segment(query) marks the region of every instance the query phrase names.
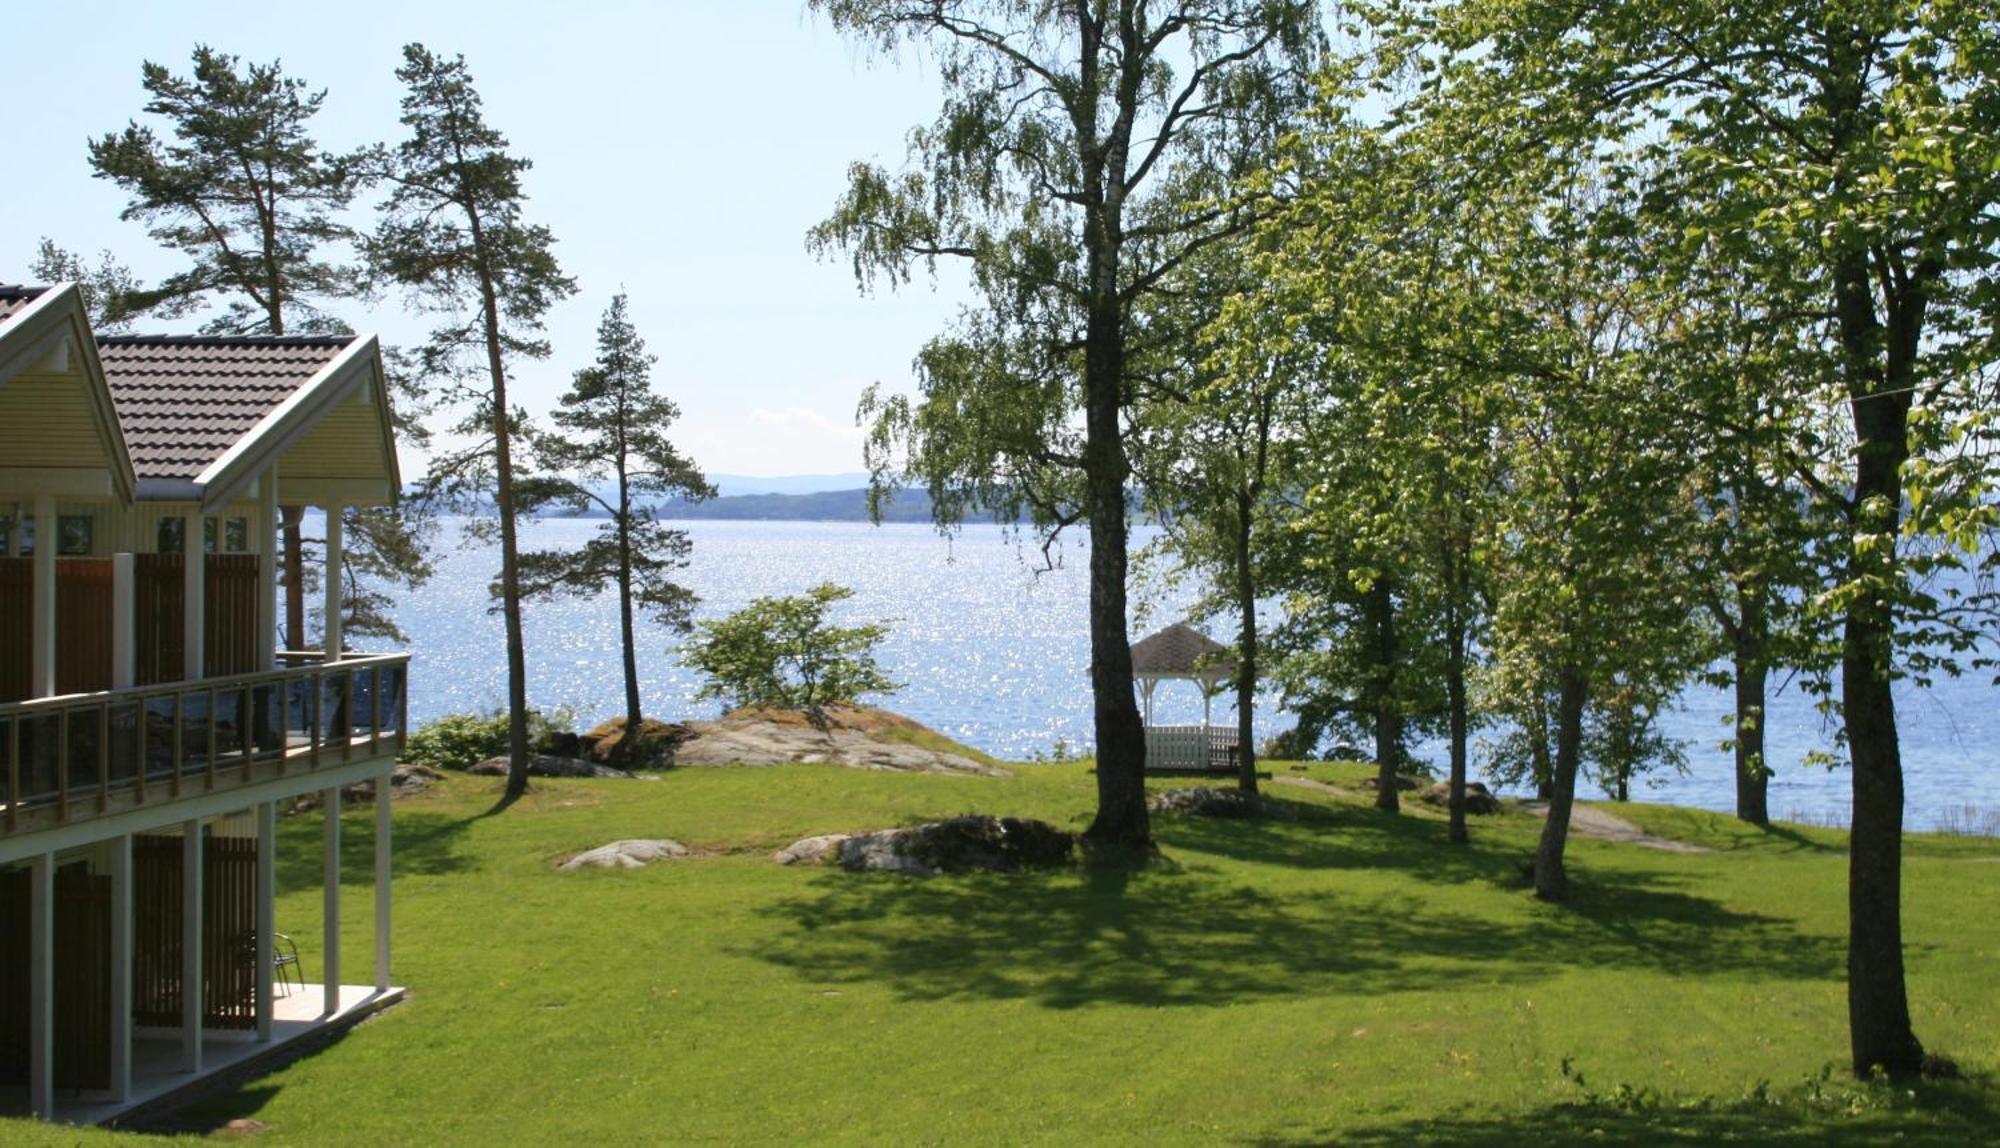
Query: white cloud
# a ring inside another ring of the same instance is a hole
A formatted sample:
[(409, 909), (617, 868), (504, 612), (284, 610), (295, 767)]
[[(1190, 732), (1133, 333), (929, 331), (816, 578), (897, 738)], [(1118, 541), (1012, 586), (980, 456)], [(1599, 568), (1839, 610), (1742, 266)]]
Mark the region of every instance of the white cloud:
[(689, 448), (700, 463), (709, 471), (735, 474), (782, 475), (849, 472), (862, 469), (862, 433), (850, 416), (840, 419), (818, 409), (803, 406), (757, 407), (733, 419), (726, 416), (690, 429)]

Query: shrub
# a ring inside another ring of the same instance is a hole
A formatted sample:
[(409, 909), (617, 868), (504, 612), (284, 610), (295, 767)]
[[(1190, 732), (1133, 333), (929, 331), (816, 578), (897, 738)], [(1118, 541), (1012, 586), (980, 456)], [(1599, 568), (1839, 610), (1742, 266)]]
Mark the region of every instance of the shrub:
[(679, 650), (685, 662), (708, 679), (697, 696), (704, 699), (720, 699), (732, 707), (749, 706), (801, 710), (818, 718), (825, 707), (856, 701), (860, 695), (887, 693), (899, 688), (880, 671), (872, 652), (888, 633), (885, 624), (833, 627), (826, 617), (832, 606), (852, 596), (852, 590), (826, 582), (799, 596), (757, 598), (747, 607), (721, 619), (700, 622), (698, 637)]
[[(509, 748), (509, 718), (505, 709), (481, 713), (462, 713), (443, 716), (421, 727), (409, 736), (403, 755), (404, 761), (440, 768), (462, 770), (489, 758), (506, 754)], [(531, 752), (548, 752), (557, 734), (571, 731), (574, 717), (566, 707), (549, 711), (530, 709), (528, 717)]]

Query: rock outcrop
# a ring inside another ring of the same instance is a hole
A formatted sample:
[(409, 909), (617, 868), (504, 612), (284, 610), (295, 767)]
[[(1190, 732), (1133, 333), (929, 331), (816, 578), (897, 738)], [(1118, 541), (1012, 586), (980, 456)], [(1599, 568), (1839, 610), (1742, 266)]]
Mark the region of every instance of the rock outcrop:
[(803, 839), (773, 856), (780, 864), (833, 863), (848, 871), (884, 871), (920, 876), (987, 871), (1007, 872), (1068, 864), (1075, 850), (1075, 838), (1067, 832), (1037, 820), (968, 815), (946, 821), (852, 835), (825, 835)]
[(1283, 803), (1239, 790), (1207, 787), (1176, 787), (1159, 792), (1149, 802), (1149, 808), (1156, 812), (1185, 814), (1223, 818), (1263, 818), (1284, 821), (1297, 821), (1297, 812)]
[[(1470, 815), (1490, 815), (1502, 812), (1501, 802), (1480, 782), (1468, 781), (1465, 786), (1465, 810)], [(1419, 800), (1438, 807), (1449, 807), (1449, 781), (1434, 784), (1420, 796)]]
[(653, 863), (687, 856), (690, 852), (683, 844), (667, 839), (628, 839), (613, 842), (571, 857), (558, 867), (563, 871), (573, 871), (587, 867), (627, 869), (637, 869)]
[(805, 715), (790, 711), (740, 711), (718, 720), (685, 722), (687, 736), (675, 748), (674, 761), (677, 766), (763, 766), (785, 764), (826, 764), (867, 770), (1005, 777), (1007, 771), (945, 746), (953, 743), (915, 722), (878, 710), (845, 707), (829, 710), (823, 727), (813, 725)]

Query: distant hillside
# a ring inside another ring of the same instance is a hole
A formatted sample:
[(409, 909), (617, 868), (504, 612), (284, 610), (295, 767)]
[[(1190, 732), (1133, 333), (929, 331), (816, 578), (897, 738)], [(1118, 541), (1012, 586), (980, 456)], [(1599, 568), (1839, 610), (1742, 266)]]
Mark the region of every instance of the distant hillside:
[[(771, 520), (868, 522), (867, 493), (865, 488), (790, 494), (773, 493), (728, 495), (699, 503), (678, 501), (661, 504), (656, 509), (665, 518), (703, 520)], [(930, 499), (923, 490), (912, 490), (901, 492), (882, 514), (885, 522), (930, 522)]]
[(863, 471), (835, 474), (794, 475), (766, 477), (713, 473), (707, 476), (722, 497), (744, 495), (798, 495), (849, 491), (867, 486), (869, 475)]

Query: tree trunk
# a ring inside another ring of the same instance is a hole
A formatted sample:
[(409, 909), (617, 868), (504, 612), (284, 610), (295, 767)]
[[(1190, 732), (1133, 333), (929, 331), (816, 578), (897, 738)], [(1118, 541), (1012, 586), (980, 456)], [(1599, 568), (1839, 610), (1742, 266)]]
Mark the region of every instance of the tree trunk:
[(1399, 652), (1395, 627), (1393, 588), (1386, 577), (1378, 577), (1365, 597), (1374, 649), (1373, 684), (1375, 758), (1378, 766), (1376, 808), (1388, 812), (1398, 812), (1400, 807), (1397, 784), (1402, 744), (1401, 714), (1395, 689)]
[(1447, 593), (1454, 595), (1453, 601), (1446, 607), (1445, 634), (1447, 650), (1446, 678), (1449, 729), (1448, 840), (1462, 845), (1469, 840), (1466, 818), (1465, 795), (1467, 781), (1469, 722), (1466, 676), (1467, 649), (1466, 628), (1458, 594), (1455, 560), (1448, 557), (1445, 566)]
[(1127, 466), (1119, 416), (1124, 359), (1122, 319), (1114, 295), (1091, 311), (1086, 340), (1086, 483), (1091, 540), (1090, 597), (1091, 674), (1096, 742), (1098, 810), (1085, 835), (1094, 845), (1141, 854), (1152, 847), (1144, 778), (1145, 741), (1136, 701), (1127, 620), (1127, 531), (1125, 478)]
[[(481, 256), (479, 274), (486, 349), (492, 390), (496, 494), (496, 509), (500, 524), (502, 601), (507, 647), (509, 723), (509, 767), (504, 793), (506, 801), (516, 799), (527, 791), (529, 750), (528, 711), (511, 446), (511, 428), (496, 290)], [(476, 213), (467, 212), (474, 250), (484, 250), (482, 226)]]
[(1239, 787), (1243, 792), (1256, 794), (1258, 786), (1254, 740), (1254, 705), (1257, 676), (1258, 636), (1255, 609), (1255, 585), (1252, 567), (1251, 534), (1253, 504), (1249, 493), (1238, 491), (1236, 548), (1236, 589), (1240, 615), (1239, 662), (1236, 686), (1238, 714), (1238, 753)]
[(1733, 645), (1733, 667), (1735, 706), (1735, 726), (1736, 814), (1740, 820), (1762, 827), (1769, 824), (1768, 799), (1768, 771), (1765, 758), (1765, 717), (1768, 671), (1766, 648), (1767, 621), (1761, 589), (1746, 588), (1739, 596), (1738, 622)]
[[(1843, 622), (1842, 703), (1852, 767), (1852, 820), (1850, 840), (1849, 1012), (1853, 1072), (1864, 1078), (1879, 1069), (1895, 1077), (1920, 1072), (1925, 1055), (1912, 1027), (1907, 998), (1900, 927), (1900, 870), (1905, 795), (1890, 675), (1896, 640), (1888, 584), (1902, 576), (1892, 544), (1899, 534), (1903, 495), (1900, 470), (1907, 460), (1909, 392), (1921, 328), (1922, 302), (1904, 297), (1892, 311), (1887, 339), (1876, 319), (1867, 264), (1857, 256), (1837, 271), (1836, 305), (1847, 362), (1850, 408), (1856, 431), (1854, 499), (1848, 578), (1881, 584), (1855, 596)], [(1875, 372), (1886, 342), (1887, 371)]]
[(1556, 724), (1556, 750), (1547, 815), (1534, 863), (1535, 896), (1547, 901), (1563, 901), (1568, 895), (1568, 883), (1563, 858), (1574, 802), (1576, 781), (1581, 759), (1582, 725), (1588, 686), (1582, 674), (1572, 667), (1566, 667), (1559, 673)]
[(281, 513), (284, 559), (284, 586), (286, 597), (286, 649), (306, 650), (305, 613), (305, 598), (303, 578), (303, 546), (300, 525), (304, 508), (299, 506), (285, 506)]
[(621, 510), (618, 525), (620, 563), (619, 572), (620, 618), (626, 716), (624, 733), (618, 744), (618, 759), (628, 764), (636, 760), (642, 721), (640, 690), (637, 666), (632, 587), (631, 508), (622, 461), (619, 470), (619, 497)]

